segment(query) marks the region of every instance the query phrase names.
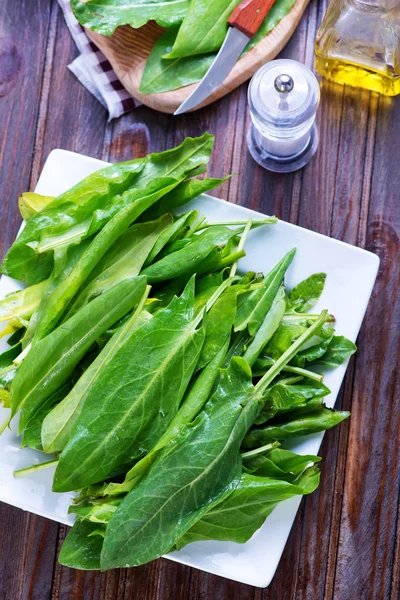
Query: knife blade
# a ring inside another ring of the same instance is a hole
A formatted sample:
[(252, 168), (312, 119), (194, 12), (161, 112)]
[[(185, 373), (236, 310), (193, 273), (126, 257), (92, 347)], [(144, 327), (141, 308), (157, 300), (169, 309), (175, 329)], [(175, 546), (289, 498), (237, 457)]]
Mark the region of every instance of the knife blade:
[(188, 111), (196, 107), (209, 97), (212, 93), (225, 79), (242, 53), (250, 39), (255, 35), (275, 1), (276, 0), (243, 0), (234, 10), (228, 20), (229, 28), (224, 41), (213, 63), (205, 75), (196, 88), (175, 111), (174, 115), (178, 115)]

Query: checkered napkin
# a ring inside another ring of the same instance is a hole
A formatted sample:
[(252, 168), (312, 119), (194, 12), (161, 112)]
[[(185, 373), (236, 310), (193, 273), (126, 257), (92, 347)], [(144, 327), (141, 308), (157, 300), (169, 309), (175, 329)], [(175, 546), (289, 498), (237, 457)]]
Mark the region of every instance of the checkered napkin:
[(63, 12), (67, 25), (80, 53), (80, 54), (68, 67), (78, 79), (96, 98), (108, 111), (110, 120), (116, 118), (140, 105), (126, 90), (115, 74), (110, 63), (101, 51), (90, 41), (82, 27), (73, 14), (69, 0), (57, 0)]

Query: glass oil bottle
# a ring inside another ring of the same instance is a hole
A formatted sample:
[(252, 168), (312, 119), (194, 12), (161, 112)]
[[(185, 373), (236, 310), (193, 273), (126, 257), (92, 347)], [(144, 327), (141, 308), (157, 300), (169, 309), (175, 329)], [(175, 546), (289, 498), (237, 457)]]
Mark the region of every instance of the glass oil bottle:
[(400, 95), (400, 0), (331, 0), (323, 22), (317, 34), (316, 45), (316, 69), (323, 76), (338, 83), (367, 89), (391, 96)]

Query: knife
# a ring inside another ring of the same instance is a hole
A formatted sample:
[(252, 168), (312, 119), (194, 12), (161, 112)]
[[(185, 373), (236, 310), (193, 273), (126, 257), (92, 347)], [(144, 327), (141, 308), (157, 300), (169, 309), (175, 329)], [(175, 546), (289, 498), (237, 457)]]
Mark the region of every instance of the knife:
[(229, 29), (222, 45), (213, 63), (206, 74), (196, 88), (178, 108), (173, 115), (178, 115), (193, 109), (210, 96), (215, 89), (223, 82), (244, 50), (249, 41), (257, 32), (275, 1), (276, 0), (243, 0), (239, 5), (235, 7), (228, 20)]

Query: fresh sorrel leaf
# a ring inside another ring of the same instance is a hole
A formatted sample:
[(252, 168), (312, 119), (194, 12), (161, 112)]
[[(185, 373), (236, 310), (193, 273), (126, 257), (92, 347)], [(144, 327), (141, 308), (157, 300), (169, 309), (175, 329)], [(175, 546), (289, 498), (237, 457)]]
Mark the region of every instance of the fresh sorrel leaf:
[(279, 262), (263, 280), (264, 285), (264, 289), (256, 290), (246, 295), (245, 293), (239, 304), (235, 324), (235, 331), (241, 331), (248, 328), (250, 335), (255, 335), (272, 304), (280, 286), (281, 286), (285, 274), (294, 257), (296, 250), (294, 249), (285, 255), (285, 257)]
[[(193, 424), (184, 429), (177, 440), (162, 450), (143, 479), (126, 497), (112, 517), (108, 525), (101, 558), (102, 569), (114, 568), (123, 564), (132, 566), (145, 563), (167, 552), (188, 529), (210, 508), (229, 494), (239, 483), (241, 472), (240, 443), (246, 431), (254, 419), (257, 411), (259, 396), (254, 391), (251, 380), (251, 370), (243, 359), (234, 357), (228, 370), (222, 372), (218, 389)], [(149, 545), (145, 539), (153, 541)]]
[(53, 197), (45, 196), (32, 192), (25, 192), (19, 197), (18, 202), (20, 212), (23, 219), (27, 221), (35, 214), (41, 210), (49, 204), (56, 198)]
[(282, 423), (275, 424), (268, 422), (263, 426), (253, 428), (246, 436), (243, 443), (243, 448), (253, 448), (275, 441), (280, 441), (324, 431), (333, 427), (341, 422), (350, 416), (349, 412), (334, 411), (323, 406), (321, 409), (311, 412), (303, 417)]
[(182, 21), (189, 6), (189, 0), (91, 0), (84, 2), (80, 0), (71, 0), (71, 5), (75, 16), (83, 26), (103, 35), (110, 36), (120, 25), (129, 25), (134, 28), (140, 28), (152, 19), (161, 26), (167, 28), (179, 25)]
[(98, 524), (85, 521), (77, 520), (70, 531), (69, 531), (60, 551), (59, 560), (60, 564), (72, 568), (83, 570), (100, 570), (100, 556), (104, 538), (100, 535), (93, 535), (99, 527)]
[(156, 42), (147, 60), (140, 84), (139, 91), (144, 94), (168, 91), (189, 85), (201, 79), (212, 64), (215, 58), (215, 53), (174, 59), (166, 59), (162, 57), (167, 54), (172, 50), (177, 34), (177, 29), (171, 28), (166, 31)]
[(326, 278), (326, 273), (316, 273), (307, 278), (292, 289), (289, 295), (288, 304), (290, 309), (298, 313), (302, 313), (312, 308), (322, 294)]
[(228, 28), (228, 19), (233, 10), (240, 0), (215, 0), (210, 3), (209, 0), (191, 0), (188, 10), (180, 27), (175, 41), (172, 50), (164, 55), (163, 58), (170, 59), (183, 58), (194, 55), (201, 55), (218, 50), (224, 41)]
[(87, 396), (97, 380), (101, 378), (102, 370), (105, 364), (112, 359), (132, 333), (137, 329), (147, 320), (151, 318), (150, 314), (142, 310), (147, 296), (148, 290), (143, 296), (135, 312), (124, 325), (119, 328), (82, 375), (68, 395), (44, 419), (41, 432), (41, 440), (45, 452), (59, 452), (63, 450), (67, 443), (74, 426), (78, 419)]
[(252, 367), (260, 354), (279, 326), (285, 313), (286, 305), (284, 288), (280, 286), (271, 306), (259, 328), (251, 342), (248, 346), (245, 352), (244, 357)]
[(173, 223), (172, 215), (167, 214), (155, 221), (139, 224), (132, 227), (116, 241), (97, 266), (95, 275), (74, 301), (67, 314), (68, 318), (97, 296), (103, 293), (125, 279), (130, 279), (137, 276), (140, 272), (144, 263), (150, 252), (162, 233)]
[(68, 381), (62, 388), (50, 396), (31, 418), (24, 429), (21, 443), (21, 447), (28, 447), (39, 451), (43, 451), (43, 447), (41, 439), (41, 430), (43, 421), (53, 408), (56, 405), (68, 394), (72, 387), (72, 381)]
[(85, 236), (90, 226), (94, 211), (104, 212), (103, 217), (104, 221), (115, 212), (113, 200), (114, 196), (128, 189), (137, 175), (145, 167), (145, 158), (110, 166), (100, 170), (87, 177), (71, 189), (59, 196), (46, 207), (29, 219), (26, 226), (8, 251), (2, 263), (2, 273), (31, 284), (41, 281), (49, 276), (53, 267), (53, 257), (51, 252), (38, 254), (35, 249), (45, 240), (53, 239), (53, 247), (75, 243)]
[(20, 366), (12, 385), (12, 414), (21, 411), (19, 426), (19, 433), (23, 430), (29, 420), (46, 400), (64, 384), (71, 375), (76, 366), (99, 336), (111, 325), (125, 314), (137, 304), (143, 295), (146, 285), (146, 278), (141, 276), (132, 280), (123, 281), (112, 289), (97, 298), (47, 336), (35, 344)]
[(322, 356), (317, 358), (312, 364), (316, 366), (317, 365), (334, 368), (341, 365), (344, 362), (352, 355), (356, 352), (357, 348), (355, 344), (343, 336), (333, 336), (329, 343), (326, 351)]
[(307, 482), (300, 480), (294, 484), (268, 477), (260, 477), (244, 473), (236, 489), (223, 501), (208, 512), (199, 520), (179, 539), (174, 548), (178, 550), (189, 543), (207, 540), (233, 541), (239, 543), (245, 543), (260, 528), (277, 503), (297, 495), (309, 494), (318, 487), (319, 479), (319, 472), (317, 469), (307, 475)]
[(38, 309), (46, 287), (47, 281), (42, 282), (6, 295), (4, 299), (0, 301), (0, 322), (11, 320), (14, 318), (30, 319), (33, 313)]
[(165, 431), (176, 413), (196, 365), (204, 339), (204, 331), (196, 328), (194, 318), (194, 280), (191, 280), (180, 298), (174, 298), (169, 306), (158, 312), (138, 329), (132, 335), (103, 367), (100, 375), (87, 393), (81, 412), (67, 444), (61, 455), (54, 479), (53, 490), (58, 491), (80, 489), (109, 477), (122, 465), (131, 464), (150, 450)]

